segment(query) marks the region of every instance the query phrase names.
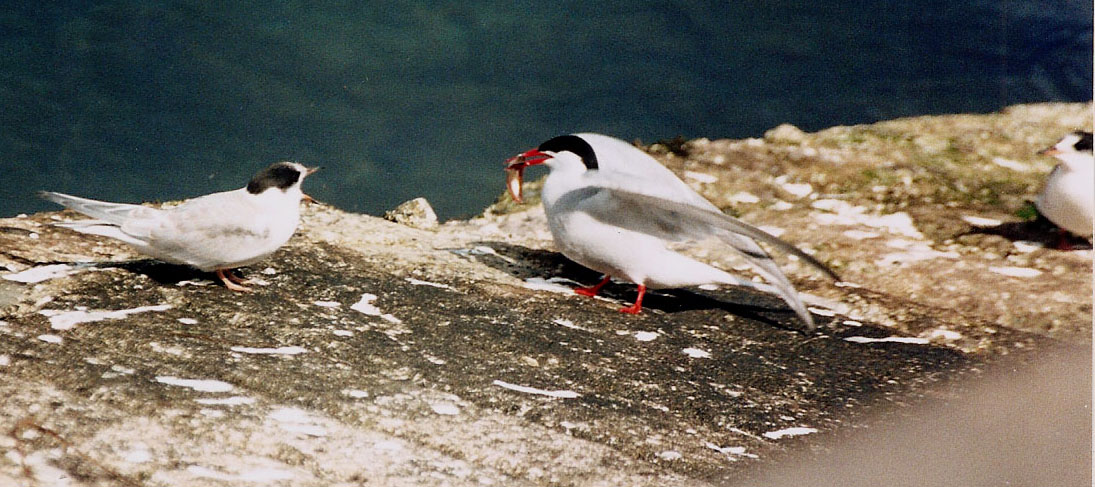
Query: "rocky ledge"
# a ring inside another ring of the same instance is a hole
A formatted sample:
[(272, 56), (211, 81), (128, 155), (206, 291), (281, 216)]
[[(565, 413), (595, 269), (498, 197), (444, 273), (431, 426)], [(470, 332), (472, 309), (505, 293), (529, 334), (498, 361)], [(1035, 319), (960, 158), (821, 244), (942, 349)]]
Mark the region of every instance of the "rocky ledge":
[[(252, 294), (233, 294), (194, 270), (144, 260), (122, 245), (49, 225), (74, 213), (49, 213), (0, 219), (0, 371), (4, 435), (0, 440), (0, 483), (20, 485), (802, 485), (802, 479), (848, 486), (859, 468), (915, 477), (919, 486), (984, 474), (1021, 482), (1035, 472), (1040, 483), (1090, 483), (1090, 356), (1092, 312), (1091, 250), (1055, 251), (1049, 227), (1024, 213), (1054, 161), (1034, 154), (1070, 130), (1093, 127), (1091, 105), (1020, 105), (995, 114), (920, 117), (806, 133), (788, 125), (775, 128), (762, 139), (662, 141), (647, 149), (719, 207), (799, 245), (839, 271), (849, 284), (834, 286), (795, 261), (781, 260), (819, 319), (819, 332), (807, 334), (778, 298), (749, 288), (673, 290), (650, 295), (643, 315), (625, 317), (615, 310), (634, 296), (632, 285), (611, 284), (602, 300), (576, 296), (570, 288), (598, 277), (554, 252), (541, 208), (502, 199), (478, 218), (435, 225), (423, 200), (391, 213), (401, 224), (316, 204), (306, 208), (299, 233), (270, 260), (245, 271), (262, 285)], [(698, 243), (685, 251), (749, 276), (741, 261), (714, 243)]]

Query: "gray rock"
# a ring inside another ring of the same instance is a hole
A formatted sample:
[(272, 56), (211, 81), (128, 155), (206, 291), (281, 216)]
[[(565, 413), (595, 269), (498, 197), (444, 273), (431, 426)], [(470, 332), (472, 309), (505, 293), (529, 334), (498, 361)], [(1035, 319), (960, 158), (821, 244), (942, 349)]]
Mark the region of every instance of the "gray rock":
[(764, 138), (767, 142), (786, 144), (800, 144), (806, 140), (806, 133), (792, 124), (785, 123), (778, 126), (765, 132)]
[(400, 204), (394, 209), (386, 212), (384, 218), (391, 221), (416, 228), (427, 229), (432, 229), (438, 227), (438, 219), (436, 214), (432, 207), (426, 199), (419, 197)]
[[(1011, 370), (1066, 345), (1089, 349), (1091, 328), (1090, 251), (1061, 252), (1039, 247), (1038, 226), (1011, 216), (1043, 177), (993, 164), (994, 156), (1049, 170), (1033, 151), (1075, 127), (1091, 128), (1089, 105), (1014, 107), (997, 115), (925, 117), (806, 134), (817, 154), (793, 160), (778, 146), (722, 141), (691, 145), (688, 157), (674, 157), (669, 168), (717, 176), (701, 190), (721, 208), (748, 192), (761, 201), (737, 207), (743, 219), (775, 230), (831, 265), (857, 286), (834, 286), (793, 261), (783, 267), (817, 312), (821, 332), (808, 335), (779, 298), (746, 288), (670, 290), (649, 295), (643, 315), (625, 316), (615, 310), (634, 297), (634, 286), (610, 284), (603, 300), (576, 296), (568, 288), (598, 277), (554, 252), (541, 208), (514, 205), (428, 231), (318, 205), (304, 207), (301, 228), (284, 250), (244, 272), (262, 283), (253, 294), (233, 294), (192, 269), (140, 260), (121, 244), (47, 225), (58, 212), (0, 221), (0, 263), (14, 271), (89, 260), (104, 262), (36, 283), (4, 282), (6, 306), (0, 310), (1, 421), (13, 432), (1, 440), (0, 483), (95, 485), (206, 485), (280, 483), (287, 485), (710, 485), (734, 483), (786, 462), (786, 453), (800, 448), (822, 457), (845, 447), (836, 441), (865, 426), (884, 426), (929, 398), (962, 401), (983, 369)], [(726, 248), (703, 242), (685, 250), (727, 269), (741, 265)], [(911, 143), (917, 134), (948, 134), (954, 149), (932, 156)], [(780, 203), (782, 174), (813, 186), (808, 198)], [(975, 227), (962, 216), (998, 219), (1000, 225)], [(1090, 392), (1073, 387), (1060, 392), (1090, 398)]]

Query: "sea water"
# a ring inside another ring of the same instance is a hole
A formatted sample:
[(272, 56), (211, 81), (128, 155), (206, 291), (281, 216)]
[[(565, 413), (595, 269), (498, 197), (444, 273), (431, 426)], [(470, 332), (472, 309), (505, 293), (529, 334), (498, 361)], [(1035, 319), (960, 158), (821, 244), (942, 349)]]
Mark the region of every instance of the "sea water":
[(32, 195), (42, 189), (126, 202), (178, 199), (243, 186), (253, 173), (275, 161), (291, 160), (326, 168), (303, 185), (313, 197), (348, 210), (375, 214), (420, 195), (428, 198), (442, 218), (475, 214), (504, 191), (503, 159), (558, 134), (588, 130), (646, 142), (675, 137), (755, 137), (785, 121), (807, 130), (922, 114), (993, 111), (1014, 103), (1092, 99), (1092, 4), (1088, 1), (953, 0), (704, 2), (700, 1), (513, 2), (509, 1), (228, 2), (131, 0), (6, 2), (0, 8), (0, 216), (56, 208)]

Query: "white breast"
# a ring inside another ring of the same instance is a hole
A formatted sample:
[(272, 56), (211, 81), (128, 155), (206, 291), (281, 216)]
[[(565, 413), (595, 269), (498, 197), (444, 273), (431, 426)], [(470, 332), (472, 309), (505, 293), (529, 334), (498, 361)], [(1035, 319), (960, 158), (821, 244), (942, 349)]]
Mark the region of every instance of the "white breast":
[(1095, 173), (1090, 163), (1077, 169), (1071, 169), (1064, 165), (1057, 166), (1047, 179), (1045, 187), (1036, 201), (1036, 206), (1041, 213), (1060, 227), (1074, 234), (1090, 238), (1092, 234), (1092, 220), (1095, 215)]

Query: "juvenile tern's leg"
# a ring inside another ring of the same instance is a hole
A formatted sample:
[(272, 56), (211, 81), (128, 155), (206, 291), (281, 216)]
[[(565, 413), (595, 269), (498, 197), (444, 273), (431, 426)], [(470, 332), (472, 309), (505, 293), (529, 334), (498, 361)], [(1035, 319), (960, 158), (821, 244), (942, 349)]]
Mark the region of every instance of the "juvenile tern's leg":
[(637, 297), (633, 305), (628, 307), (622, 308), (621, 307), (620, 312), (630, 314), (637, 314), (641, 311), (642, 307), (642, 303), (646, 290), (646, 285), (639, 284), (637, 289), (638, 293)]
[(586, 296), (596, 296), (599, 292), (611, 279), (611, 276), (605, 275), (602, 281), (596, 285), (591, 287), (582, 287), (574, 289), (574, 293)]
[(226, 275), (225, 269), (217, 269), (215, 272), (218, 278), (222, 281), (226, 288), (233, 291), (238, 292), (252, 292), (252, 289), (235, 283)]
[(231, 281), (237, 284), (244, 285), (253, 283), (248, 279), (242, 277), (242, 273), (237, 274), (238, 270), (236, 269), (230, 269), (225, 271), (226, 277)]

